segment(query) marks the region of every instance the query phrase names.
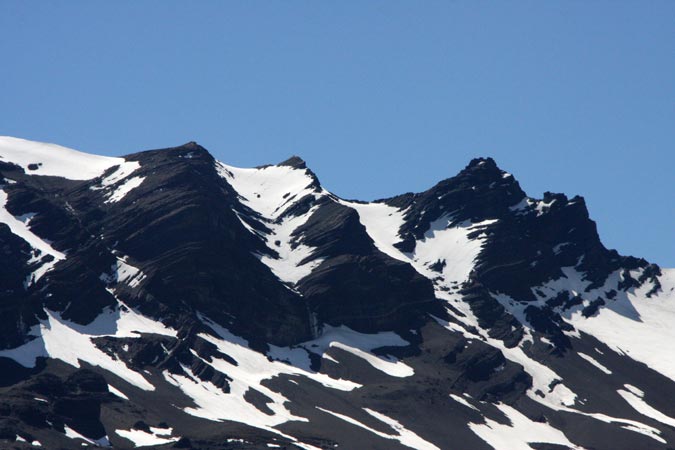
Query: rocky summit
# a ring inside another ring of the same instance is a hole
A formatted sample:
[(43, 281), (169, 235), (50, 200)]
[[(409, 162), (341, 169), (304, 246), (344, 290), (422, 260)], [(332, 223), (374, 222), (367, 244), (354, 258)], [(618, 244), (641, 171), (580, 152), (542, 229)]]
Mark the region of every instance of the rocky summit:
[(229, 167), (196, 143), (116, 157), (97, 156), (54, 145), (1, 137), (0, 148), (0, 449), (150, 448), (155, 449), (458, 449), (626, 449), (675, 449), (675, 271), (604, 248), (583, 198), (551, 193), (533, 199), (490, 158), (473, 159), (462, 171), (427, 190), (370, 202), (342, 199), (323, 188), (316, 174), (297, 155), (279, 164), (252, 168)]

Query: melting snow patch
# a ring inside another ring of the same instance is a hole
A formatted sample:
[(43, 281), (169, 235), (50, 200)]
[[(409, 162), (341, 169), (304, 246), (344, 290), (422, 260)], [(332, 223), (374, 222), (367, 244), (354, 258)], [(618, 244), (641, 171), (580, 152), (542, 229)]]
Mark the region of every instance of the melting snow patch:
[(64, 425), (65, 434), (67, 438), (74, 439), (80, 439), (88, 443), (101, 447), (111, 447), (109, 440), (107, 435), (102, 437), (98, 439), (91, 439), (84, 436), (79, 433), (66, 425)]
[(606, 367), (590, 356), (586, 354), (580, 352), (576, 353), (582, 358), (593, 365), (606, 374), (611, 375), (612, 371), (606, 368)]
[(624, 386), (627, 390), (617, 390), (618, 394), (631, 405), (631, 407), (641, 414), (671, 427), (675, 427), (675, 419), (668, 416), (646, 403), (643, 398), (644, 394), (641, 390), (629, 384), (625, 384)]
[[(243, 423), (288, 437), (272, 427), (288, 421), (308, 421), (305, 418), (293, 415), (285, 405), (289, 399), (265, 386), (262, 382), (282, 374), (300, 376), (311, 379), (327, 387), (344, 391), (349, 391), (362, 386), (349, 380), (336, 379), (279, 361), (270, 361), (267, 356), (249, 348), (247, 341), (232, 334), (227, 330), (202, 316), (202, 320), (220, 337), (202, 333), (198, 336), (217, 346), (219, 351), (231, 357), (236, 363), (215, 357), (202, 361), (230, 378), (230, 392), (226, 393), (212, 383), (203, 381), (196, 377), (188, 367), (183, 367), (184, 375), (172, 374), (165, 370), (164, 377), (168, 382), (178, 387), (195, 402), (196, 406), (183, 409), (189, 414), (215, 421), (227, 420)], [(252, 389), (271, 399), (267, 406), (273, 413), (268, 415), (246, 400), (245, 394)], [(194, 352), (195, 357), (200, 357)]]
[(91, 187), (92, 190), (96, 190), (114, 186), (129, 176), (138, 169), (140, 168), (140, 163), (137, 161), (125, 161), (117, 167), (115, 171), (109, 175), (105, 177), (100, 181), (99, 185)]
[(504, 425), (486, 417), (484, 424), (470, 423), (469, 427), (473, 432), (495, 449), (524, 450), (531, 450), (529, 443), (547, 443), (560, 445), (575, 449), (579, 447), (570, 442), (562, 432), (547, 423), (534, 422), (515, 409), (507, 405), (501, 404), (495, 404), (498, 409), (507, 416), (512, 425)]
[(176, 337), (176, 332), (160, 323), (141, 315), (123, 305), (115, 311), (107, 310), (88, 325), (81, 325), (62, 319), (58, 313), (46, 310), (47, 318), (31, 331), (36, 338), (14, 349), (0, 351), (0, 356), (11, 358), (26, 367), (35, 367), (36, 357), (48, 357), (61, 360), (75, 367), (80, 367), (80, 360), (103, 368), (141, 389), (153, 391), (154, 387), (142, 375), (128, 368), (124, 362), (114, 358), (101, 350), (92, 342), (93, 338), (106, 336), (139, 338), (140, 333), (153, 333)]
[[(134, 429), (128, 430), (123, 430), (121, 429), (115, 430), (115, 433), (124, 438), (134, 443), (135, 447), (151, 446), (167, 444), (169, 443), (179, 441), (178, 437), (162, 437), (167, 435), (167, 430), (169, 436), (171, 435), (172, 429), (164, 430), (155, 428), (151, 428), (151, 433), (141, 430)], [(154, 430), (161, 430), (161, 433), (158, 433)]]
[[(617, 289), (617, 285), (621, 280), (620, 272), (616, 271), (609, 276), (604, 286), (586, 291), (591, 282), (584, 279), (584, 275), (573, 268), (563, 268), (564, 277), (550, 282), (537, 288), (546, 294), (546, 298), (550, 298), (562, 291), (577, 293), (585, 300), (590, 301), (605, 296), (605, 292), (612, 290), (618, 291), (616, 297), (610, 300), (592, 317), (584, 317), (581, 307), (574, 307), (561, 315), (577, 330), (590, 334), (618, 353), (625, 354), (659, 372), (670, 379), (675, 380), (675, 360), (672, 356), (672, 342), (675, 342), (675, 290), (675, 269), (661, 269), (663, 275), (659, 277), (662, 287), (660, 292), (648, 298), (646, 294), (653, 287), (649, 282), (640, 287), (625, 292)], [(640, 277), (641, 271), (632, 271), (631, 276), (636, 279)]]
[(450, 394), (450, 397), (457, 402), (469, 408), (474, 410), (479, 411), (479, 409), (469, 403), (464, 397), (454, 394)]
[(9, 213), (5, 208), (8, 198), (7, 193), (0, 189), (0, 223), (4, 223), (9, 226), (11, 232), (27, 242), (34, 250), (34, 254), (29, 262), (33, 263), (41, 260), (44, 256), (49, 255), (53, 257), (52, 261), (43, 263), (33, 273), (26, 281), (27, 286), (32, 284), (38, 280), (48, 271), (52, 269), (57, 262), (66, 258), (65, 254), (54, 249), (48, 241), (42, 239), (32, 232), (29, 226), (31, 218), (35, 215), (31, 214), (24, 215), (20, 217), (16, 217)]
[(108, 383), (108, 388), (110, 392), (116, 396), (126, 400), (129, 400), (129, 398), (122, 392), (113, 386), (109, 384)]
[(325, 353), (331, 348), (337, 348), (350, 353), (364, 360), (374, 368), (394, 377), (406, 377), (414, 375), (414, 371), (411, 367), (392, 357), (379, 356), (371, 352), (376, 348), (392, 346), (406, 346), (410, 344), (394, 332), (382, 332), (375, 334), (365, 334), (354, 331), (345, 326), (336, 327), (325, 326), (320, 337), (291, 348), (270, 345), (269, 356), (275, 359), (286, 361), (298, 367), (302, 367), (306, 370), (310, 370), (310, 361), (307, 352), (318, 354), (327, 359), (337, 362), (334, 357)]
[(118, 257), (114, 265), (112, 265), (110, 273), (100, 275), (100, 279), (106, 283), (125, 283), (132, 287), (137, 287), (147, 276), (139, 269), (126, 262), (126, 258), (122, 258)]
[(109, 195), (105, 203), (114, 203), (118, 202), (124, 198), (130, 191), (136, 188), (141, 185), (145, 178), (136, 176), (128, 179), (114, 189)]
[(270, 166), (262, 168), (245, 169), (228, 166), (218, 162), (217, 168), (222, 177), (228, 181), (242, 198), (242, 203), (258, 213), (262, 218), (270, 232), (264, 234), (253, 230), (239, 212), (237, 215), (244, 226), (254, 234), (261, 235), (266, 241), (267, 246), (279, 256), (259, 255), (262, 262), (267, 265), (280, 280), (294, 284), (312, 272), (323, 260), (319, 259), (302, 263), (313, 254), (314, 249), (298, 242), (299, 237), (293, 236), (294, 231), (304, 224), (316, 210), (316, 206), (303, 214), (282, 217), (284, 212), (294, 204), (310, 195), (317, 199), (326, 194), (325, 191), (318, 191), (314, 179), (307, 170), (284, 166)]
[(406, 428), (397, 421), (375, 411), (365, 408), (363, 409), (372, 416), (391, 427), (397, 434), (387, 434), (374, 429), (348, 416), (316, 406), (316, 408), (323, 412), (334, 416), (346, 422), (359, 427), (385, 439), (395, 440), (407, 447), (419, 450), (440, 450), (437, 446), (423, 439), (416, 434)]

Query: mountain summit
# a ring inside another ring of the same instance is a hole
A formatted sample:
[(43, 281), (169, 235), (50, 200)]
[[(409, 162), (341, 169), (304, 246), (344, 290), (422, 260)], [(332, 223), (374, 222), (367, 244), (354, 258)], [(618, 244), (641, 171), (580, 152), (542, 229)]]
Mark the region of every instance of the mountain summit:
[(324, 189), (315, 175), (298, 155), (276, 165), (240, 169), (218, 161), (197, 143), (114, 158), (92, 155), (50, 144), (0, 136), (0, 447), (5, 448), (70, 448), (319, 449), (665, 449), (675, 447), (675, 377), (675, 271), (604, 248), (583, 198), (547, 193), (540, 199), (532, 198), (490, 158), (474, 158), (462, 172), (420, 193), (409, 193), (368, 203), (344, 200)]

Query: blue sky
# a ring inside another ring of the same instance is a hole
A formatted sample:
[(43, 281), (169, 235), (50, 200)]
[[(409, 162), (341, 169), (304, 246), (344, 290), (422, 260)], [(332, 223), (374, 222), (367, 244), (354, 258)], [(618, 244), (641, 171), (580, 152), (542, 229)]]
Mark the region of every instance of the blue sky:
[(461, 1), (252, 1), (146, 2), (62, 2), (0, 1), (0, 134), (56, 143), (94, 153), (115, 155), (197, 141), (228, 164), (247, 166), (280, 161), (292, 154), (303, 156), (328, 189), (346, 198), (374, 199), (409, 191), (421, 191), (461, 170), (473, 156), (493, 156), (504, 170), (513, 173), (530, 196), (541, 196), (545, 190), (584, 195), (606, 246), (675, 268), (675, 1), (537, 1), (505, 2)]

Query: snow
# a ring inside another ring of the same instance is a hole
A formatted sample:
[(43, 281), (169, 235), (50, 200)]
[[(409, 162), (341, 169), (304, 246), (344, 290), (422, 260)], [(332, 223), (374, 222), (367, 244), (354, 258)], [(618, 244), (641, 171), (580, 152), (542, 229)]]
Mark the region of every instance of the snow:
[[(267, 356), (249, 348), (247, 341), (230, 333), (231, 332), (202, 316), (201, 318), (219, 337), (202, 333), (198, 336), (215, 345), (219, 351), (231, 357), (236, 363), (215, 357), (202, 361), (232, 379), (230, 383), (230, 392), (226, 393), (210, 382), (205, 382), (196, 377), (188, 367), (183, 367), (184, 375), (173, 374), (166, 371), (162, 374), (168, 382), (178, 387), (195, 402), (195, 406), (183, 409), (186, 413), (199, 417), (216, 421), (226, 420), (243, 423), (288, 437), (273, 427), (289, 421), (308, 421), (305, 418), (293, 415), (285, 405), (288, 399), (264, 385), (262, 381), (271, 379), (283, 374), (293, 376), (303, 376), (332, 389), (350, 391), (362, 385), (346, 380), (332, 378), (324, 374), (312, 372), (302, 367), (298, 367), (278, 361), (270, 361)], [(243, 398), (251, 388), (268, 397), (272, 401), (266, 405), (273, 412), (268, 414), (260, 410)], [(200, 358), (194, 351), (193, 356)]]
[(118, 202), (124, 198), (130, 191), (136, 188), (141, 185), (145, 178), (137, 176), (128, 179), (118, 186), (115, 189), (108, 197), (105, 203), (114, 203)]
[(675, 418), (673, 418), (664, 414), (644, 401), (643, 397), (644, 393), (637, 388), (628, 384), (623, 385), (627, 390), (617, 390), (618, 394), (634, 409), (641, 414), (671, 427), (675, 427)]
[(303, 263), (304, 260), (312, 255), (314, 249), (299, 242), (299, 238), (292, 233), (307, 222), (318, 207), (314, 207), (305, 213), (296, 216), (284, 215), (285, 211), (297, 202), (310, 195), (316, 200), (328, 193), (316, 188), (314, 179), (306, 169), (299, 169), (286, 166), (271, 166), (249, 169), (232, 167), (218, 162), (217, 168), (221, 176), (226, 179), (241, 197), (241, 202), (259, 214), (254, 219), (263, 221), (270, 232), (264, 233), (253, 230), (239, 211), (237, 215), (244, 226), (253, 233), (264, 238), (268, 247), (279, 255), (257, 255), (281, 281), (294, 284), (311, 273), (323, 260), (317, 259)]
[(52, 269), (57, 262), (66, 258), (65, 254), (54, 249), (49, 242), (39, 237), (30, 230), (30, 221), (34, 215), (32, 214), (26, 214), (19, 217), (14, 216), (6, 210), (5, 206), (9, 197), (5, 191), (0, 190), (0, 222), (9, 226), (11, 232), (27, 242), (35, 251), (34, 255), (29, 262), (37, 262), (47, 255), (51, 255), (54, 259), (50, 262), (43, 263), (29, 278), (26, 284), (29, 285), (40, 279), (46, 272)]
[(380, 421), (390, 426), (397, 434), (388, 434), (374, 429), (346, 415), (342, 414), (326, 409), (317, 406), (316, 408), (323, 412), (334, 416), (346, 422), (359, 427), (372, 433), (380, 437), (391, 440), (395, 440), (407, 447), (420, 450), (440, 450), (437, 446), (423, 439), (416, 434), (402, 426), (399, 422), (373, 410), (363, 408), (366, 412)]
[(606, 374), (611, 375), (612, 371), (606, 368), (606, 367), (590, 356), (586, 354), (580, 352), (576, 353), (582, 358), (590, 363), (599, 369)]
[(505, 425), (486, 417), (484, 424), (476, 423), (468, 423), (472, 431), (496, 450), (506, 449), (511, 450), (531, 450), (529, 443), (546, 443), (559, 445), (574, 449), (580, 448), (568, 440), (564, 433), (548, 424), (533, 421), (512, 407), (504, 404), (495, 405), (509, 420), (511, 425)]
[(122, 392), (113, 386), (109, 384), (108, 383), (108, 388), (110, 392), (118, 397), (123, 398), (121, 399), (129, 400), (129, 398)]
[(121, 200), (132, 190), (141, 185), (145, 178), (139, 176), (131, 177), (132, 174), (141, 167), (139, 161), (123, 161), (112, 173), (101, 179), (98, 184), (90, 187), (93, 190), (107, 190), (105, 203), (115, 203)]
[(288, 166), (269, 166), (261, 168), (240, 168), (218, 163), (217, 168), (221, 174), (243, 198), (243, 203), (264, 217), (270, 219), (274, 219), (280, 216), (294, 202), (315, 191), (312, 185), (314, 181), (306, 169), (298, 169)]
[[(422, 240), (418, 241), (413, 254), (414, 266), (428, 268), (428, 266), (440, 260), (445, 261), (446, 265), (441, 272), (446, 286), (453, 282), (459, 283), (465, 281), (474, 267), (474, 263), (483, 246), (483, 239), (478, 238), (470, 239), (468, 235), (473, 232), (484, 228), (496, 222), (496, 220), (488, 220), (474, 224), (467, 221), (451, 227), (452, 216), (445, 216), (431, 223), (429, 229)], [(432, 277), (431, 273), (426, 269), (427, 276)]]
[(474, 410), (479, 411), (479, 409), (469, 403), (464, 397), (454, 394), (450, 394), (450, 397), (457, 402), (469, 408)]
[(102, 437), (98, 439), (91, 439), (84, 436), (79, 433), (71, 428), (67, 425), (64, 425), (65, 434), (67, 438), (74, 439), (79, 439), (83, 440), (88, 443), (101, 447), (111, 447), (109, 440), (107, 435)]
[(31, 330), (34, 339), (14, 349), (0, 351), (0, 357), (9, 357), (25, 367), (35, 367), (37, 357), (48, 357), (61, 360), (66, 363), (79, 368), (81, 361), (100, 367), (116, 375), (140, 389), (151, 391), (155, 388), (139, 373), (128, 368), (124, 362), (109, 355), (98, 348), (91, 339), (104, 336), (137, 338), (142, 333), (150, 333), (161, 334), (176, 337), (176, 332), (160, 323), (141, 315), (121, 304), (120, 308), (113, 310), (108, 309), (88, 325), (81, 325), (63, 319), (58, 313), (46, 310), (47, 318)]
[[(0, 161), (11, 162), (22, 167), (27, 174), (62, 177), (73, 180), (86, 180), (98, 177), (111, 167), (125, 163), (124, 158), (100, 156), (84, 153), (58, 145), (38, 142), (5, 136), (0, 136)], [(28, 170), (29, 164), (42, 164), (35, 170)]]
[(126, 257), (117, 257), (116, 262), (111, 267), (110, 273), (101, 274), (100, 279), (106, 283), (125, 283), (132, 287), (137, 287), (147, 276), (137, 268), (128, 263)]
[(548, 203), (542, 200), (535, 203), (535, 209), (537, 212), (537, 216), (539, 216), (547, 212), (550, 208), (556, 201), (556, 199), (554, 199), (549, 202)]
[(382, 332), (375, 334), (365, 334), (354, 331), (345, 326), (335, 327), (326, 325), (323, 329), (321, 336), (315, 339), (290, 348), (270, 345), (269, 356), (275, 359), (285, 361), (309, 371), (310, 367), (310, 361), (307, 352), (312, 352), (337, 363), (336, 356), (327, 354), (330, 348), (337, 348), (350, 353), (364, 360), (374, 368), (390, 376), (397, 377), (406, 377), (414, 375), (414, 369), (392, 357), (375, 355), (372, 350), (380, 347), (391, 346), (406, 346), (410, 344), (394, 332)]
[(441, 274), (443, 286), (437, 286), (436, 294), (440, 298), (445, 297), (439, 287), (452, 289), (456, 283), (461, 283), (467, 279), (483, 246), (484, 238), (480, 236), (470, 239), (469, 234), (484, 229), (497, 221), (489, 219), (479, 223), (464, 222), (454, 225), (452, 215), (446, 215), (432, 222), (429, 229), (421, 240), (417, 240), (414, 252), (405, 254), (393, 246), (400, 241), (399, 231), (404, 222), (405, 211), (396, 208), (383, 203), (364, 203), (350, 202), (342, 200), (341, 203), (356, 210), (362, 223), (378, 249), (393, 258), (409, 263), (421, 274), (430, 279), (438, 278), (439, 274), (428, 267), (439, 261), (446, 262)]
[(141, 167), (139, 161), (125, 161), (119, 165), (115, 171), (105, 177), (101, 179), (100, 183), (96, 186), (92, 186), (91, 189), (94, 190), (102, 189), (108, 187), (112, 187), (119, 183), (134, 173), (138, 169)]
[(509, 207), (509, 210), (516, 213), (517, 215), (519, 214), (523, 214), (528, 211), (533, 202), (530, 198), (526, 197), (524, 197), (521, 201), (516, 204)]
[(401, 210), (383, 203), (360, 203), (341, 200), (340, 203), (357, 211), (360, 221), (365, 227), (369, 235), (379, 250), (391, 257), (406, 262), (410, 262), (408, 257), (395, 247), (393, 245), (401, 240), (399, 234), (400, 229), (404, 223), (405, 210)]
[[(179, 437), (160, 437), (162, 436), (171, 435), (171, 429), (166, 430), (151, 428), (151, 433), (141, 430), (134, 429), (128, 430), (119, 429), (115, 430), (115, 433), (124, 438), (133, 442), (136, 448), (141, 447), (167, 444), (178, 441)], [(161, 433), (156, 432), (156, 430), (161, 430)]]
[[(271, 226), (272, 230), (271, 234), (267, 236), (267, 242), (269, 247), (274, 249), (278, 253), (278, 257), (273, 257), (265, 255), (261, 255), (261, 261), (268, 266), (277, 277), (283, 281), (295, 284), (301, 279), (310, 274), (324, 259), (318, 258), (303, 264), (301, 262), (313, 254), (314, 248), (294, 242), (292, 234), (297, 228), (305, 224), (318, 207), (313, 207), (305, 214), (298, 216), (287, 217), (282, 220), (280, 224)], [(279, 246), (273, 243), (279, 240)]]
[[(590, 282), (584, 279), (584, 274), (572, 267), (562, 268), (565, 276), (536, 288), (545, 294), (542, 302), (564, 290), (580, 295), (586, 303), (604, 295), (612, 289), (618, 291), (616, 298), (608, 301), (593, 317), (584, 317), (582, 313), (583, 304), (562, 313), (563, 318), (578, 330), (593, 336), (619, 354), (624, 354), (675, 381), (675, 360), (672, 356), (672, 347), (670, 343), (675, 341), (675, 269), (661, 269), (663, 274), (659, 278), (663, 290), (648, 298), (645, 294), (653, 287), (649, 282), (636, 289), (630, 289), (626, 292), (619, 290), (617, 286), (621, 279), (620, 270), (610, 275), (603, 286), (586, 291)], [(641, 275), (641, 270), (631, 271), (631, 276), (636, 279)]]

